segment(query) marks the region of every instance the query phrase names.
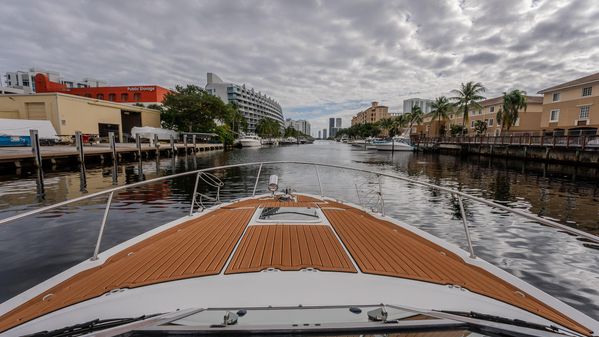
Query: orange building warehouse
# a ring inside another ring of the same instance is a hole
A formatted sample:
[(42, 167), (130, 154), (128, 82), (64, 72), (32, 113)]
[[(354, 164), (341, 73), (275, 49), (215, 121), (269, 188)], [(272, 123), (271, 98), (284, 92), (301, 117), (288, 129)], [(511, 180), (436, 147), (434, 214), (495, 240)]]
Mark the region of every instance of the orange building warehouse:
[(35, 87), (37, 93), (63, 93), (125, 104), (131, 104), (140, 103), (146, 106), (150, 104), (161, 104), (165, 95), (170, 92), (168, 89), (154, 85), (115, 86), (97, 87), (69, 88), (65, 85), (60, 83), (50, 81), (45, 74), (37, 74), (35, 77)]

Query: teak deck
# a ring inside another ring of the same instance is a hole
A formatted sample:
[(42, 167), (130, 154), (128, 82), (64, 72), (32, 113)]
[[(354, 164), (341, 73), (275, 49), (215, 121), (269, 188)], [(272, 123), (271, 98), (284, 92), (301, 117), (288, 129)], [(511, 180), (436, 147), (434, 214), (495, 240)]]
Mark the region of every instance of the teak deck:
[[(233, 203), (200, 217), (187, 221), (144, 240), (108, 258), (104, 264), (79, 273), (0, 317), (0, 332), (49, 313), (121, 288), (132, 288), (175, 280), (221, 274), (225, 268), (223, 276), (241, 273), (259, 272), (273, 267), (283, 271), (294, 271), (310, 268), (331, 272), (356, 273), (352, 259), (363, 273), (410, 279), (438, 284), (459, 286), (473, 292), (511, 304), (586, 335), (592, 335), (588, 329), (561, 313), (481, 268), (471, 265), (455, 254), (403, 228), (345, 204), (300, 196), (297, 202), (282, 202), (265, 199), (252, 199)], [(272, 224), (248, 225), (255, 210), (259, 207), (321, 207), (331, 225), (319, 224)], [(344, 245), (351, 257), (346, 253)]]

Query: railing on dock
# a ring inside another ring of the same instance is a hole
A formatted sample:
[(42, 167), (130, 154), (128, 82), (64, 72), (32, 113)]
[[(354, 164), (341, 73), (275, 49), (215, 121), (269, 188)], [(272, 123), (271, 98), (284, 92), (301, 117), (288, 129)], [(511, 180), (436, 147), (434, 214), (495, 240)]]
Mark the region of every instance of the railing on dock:
[[(193, 216), (196, 206), (200, 212), (205, 207), (200, 200), (220, 202), (220, 193), (224, 183), (210, 172), (242, 167), (253, 167), (257, 168), (257, 174), (251, 195), (255, 195), (259, 179), (264, 166), (273, 166), (290, 164), (311, 166), (315, 168), (314, 177), (317, 181), (321, 196), (326, 195), (326, 191), (321, 183), (318, 168), (331, 168), (373, 175), (378, 180), (374, 183), (378, 188), (376, 195), (376, 207), (367, 210), (379, 213), (385, 217), (385, 204), (383, 190), (384, 183), (382, 179), (393, 179), (444, 192), (449, 196), (457, 199), (469, 251), (471, 257), (475, 259), (475, 252), (473, 247), (468, 225), (467, 214), (464, 209), (463, 199), (486, 205), (496, 209), (502, 210), (535, 222), (559, 229), (570, 234), (581, 237), (592, 242), (599, 243), (599, 237), (594, 235), (530, 213), (462, 192), (458, 190), (413, 179), (394, 174), (338, 165), (309, 162), (291, 161), (273, 161), (269, 162), (258, 162), (221, 166), (186, 172), (156, 178), (127, 185), (117, 187), (68, 200), (34, 210), (25, 212), (0, 220), (0, 225), (5, 225), (10, 222), (28, 217), (68, 205), (99, 197), (106, 196), (107, 200), (101, 221), (98, 236), (93, 254), (92, 260), (98, 259), (101, 244), (112, 202), (118, 193), (123, 191), (137, 188), (145, 185), (186, 176), (195, 176), (195, 183), (188, 216)], [(200, 183), (216, 189), (216, 197), (211, 198), (197, 192)], [(356, 191), (359, 201), (361, 196), (356, 184)], [(197, 199), (199, 195), (202, 199)]]
[(503, 145), (541, 146), (546, 147), (577, 148), (582, 150), (589, 149), (595, 149), (599, 150), (599, 135), (571, 136), (553, 136), (513, 135), (506, 135), (504, 136), (464, 136), (442, 137), (428, 137), (418, 138), (416, 142), (419, 145), (429, 144), (427, 145), (438, 144), (453, 144), (457, 145), (468, 144)]

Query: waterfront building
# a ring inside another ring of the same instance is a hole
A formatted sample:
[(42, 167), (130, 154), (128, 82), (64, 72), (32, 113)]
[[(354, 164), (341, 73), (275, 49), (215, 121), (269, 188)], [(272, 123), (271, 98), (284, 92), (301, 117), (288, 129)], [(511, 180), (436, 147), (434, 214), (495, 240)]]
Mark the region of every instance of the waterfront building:
[(290, 127), (307, 135), (311, 135), (311, 124), (306, 120), (298, 120), (286, 119), (285, 123), (285, 127)]
[(336, 118), (335, 121), (335, 126), (337, 129), (341, 129), (342, 127), (342, 118)]
[(215, 74), (211, 73), (207, 73), (207, 84), (205, 88), (208, 92), (221, 98), (226, 103), (234, 103), (247, 121), (249, 132), (255, 132), (256, 125), (262, 118), (271, 118), (280, 123), (282, 128), (285, 124), (282, 109), (279, 103), (273, 99), (252, 88), (246, 88), (246, 86), (225, 82)]
[(51, 81), (46, 74), (39, 74), (35, 75), (35, 85), (37, 93), (55, 93), (53, 92), (63, 93), (90, 98), (132, 105), (138, 105), (142, 104), (145, 106), (152, 104), (161, 104), (165, 96), (170, 90), (156, 85), (141, 85), (119, 86), (74, 87), (70, 88), (65, 84), (53, 81)]
[(43, 74), (52, 82), (63, 84), (68, 88), (74, 88), (97, 87), (105, 86), (106, 82), (97, 79), (85, 78), (81, 81), (67, 80), (63, 79), (58, 72), (34, 68), (31, 68), (26, 71), (19, 71), (7, 72), (5, 75), (6, 86), (10, 88), (20, 89), (24, 91), (24, 93), (31, 93), (36, 92), (35, 76), (39, 74)]
[(410, 98), (403, 101), (403, 113), (409, 113), (411, 112), (413, 107), (415, 106), (419, 106), (421, 108), (422, 112), (426, 114), (432, 111), (432, 105), (433, 101), (429, 99), (414, 98)]
[(77, 131), (102, 137), (107, 137), (109, 132), (115, 132), (120, 140), (127, 140), (130, 136), (131, 128), (143, 126), (160, 128), (160, 112), (156, 110), (67, 94), (55, 93), (24, 94), (18, 95), (0, 95), (0, 118), (13, 119), (46, 120), (50, 121), (60, 136), (72, 136)]
[(322, 131), (323, 137), (321, 138), (326, 139), (328, 138), (327, 135), (327, 129), (323, 129)]
[(563, 83), (542, 90), (537, 93), (543, 94), (543, 110), (540, 128), (546, 135), (596, 135), (599, 127), (599, 73), (594, 74)]
[[(540, 128), (543, 110), (543, 97), (539, 96), (527, 96), (527, 108), (525, 112), (524, 109), (519, 111), (519, 117), (515, 124), (509, 130), (502, 133), (502, 126), (497, 120), (497, 113), (502, 109), (503, 101), (503, 95), (478, 102), (482, 108), (476, 110), (470, 111), (466, 126), (468, 135), (476, 135), (475, 123), (479, 120), (485, 122), (487, 126), (484, 136), (515, 135), (539, 135), (542, 133)], [(441, 125), (445, 125), (446, 135), (449, 135), (451, 125), (462, 125), (463, 116), (458, 112), (449, 113), (449, 119), (445, 121), (432, 120), (432, 113), (425, 114), (423, 118), (423, 123), (417, 127), (413, 133), (421, 134), (432, 137), (438, 136)]]
[(322, 130), (318, 130), (318, 139), (322, 139)]
[(355, 116), (352, 119), (351, 125), (370, 123), (375, 123), (382, 119), (390, 118), (391, 116), (389, 113), (387, 106), (380, 105), (377, 101), (372, 102), (370, 107), (360, 112)]

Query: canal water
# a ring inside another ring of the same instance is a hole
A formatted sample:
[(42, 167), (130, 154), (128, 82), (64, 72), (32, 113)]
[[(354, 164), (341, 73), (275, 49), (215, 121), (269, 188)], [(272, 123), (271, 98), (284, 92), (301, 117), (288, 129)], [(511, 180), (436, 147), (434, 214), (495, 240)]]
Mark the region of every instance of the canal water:
[[(334, 142), (322, 141), (314, 144), (208, 152), (108, 166), (87, 167), (84, 173), (78, 166), (69, 171), (45, 171), (42, 186), (35, 172), (22, 171), (15, 175), (0, 176), (0, 218), (113, 187), (196, 169), (240, 163), (264, 161), (303, 161), (336, 164), (392, 173), (418, 180), (456, 189), (555, 220), (573, 227), (599, 235), (599, 173), (597, 169), (554, 165), (480, 157), (463, 157), (433, 154), (375, 152)], [(466, 200), (465, 206), (475, 252), (479, 256), (545, 291), (593, 317), (599, 318), (599, 246), (560, 231)], [(0, 226), (0, 303), (92, 255), (107, 196), (67, 206)], [(108, 218), (102, 246), (102, 251), (166, 222), (188, 214), (195, 177), (187, 176), (122, 191), (115, 196)], [(392, 216), (466, 249), (467, 245), (457, 201), (449, 195), (441, 191), (383, 177), (381, 183), (386, 215)], [(325, 195), (378, 208), (376, 196), (379, 186), (377, 176), (321, 167), (318, 171)], [(258, 193), (265, 193), (269, 174), (279, 174), (281, 188), (289, 188), (298, 192), (320, 193), (315, 166), (294, 164), (263, 166), (258, 185)], [(259, 167), (253, 166), (214, 172), (225, 184), (219, 194), (222, 201), (251, 194)], [(217, 190), (201, 182), (199, 191), (215, 198)]]

